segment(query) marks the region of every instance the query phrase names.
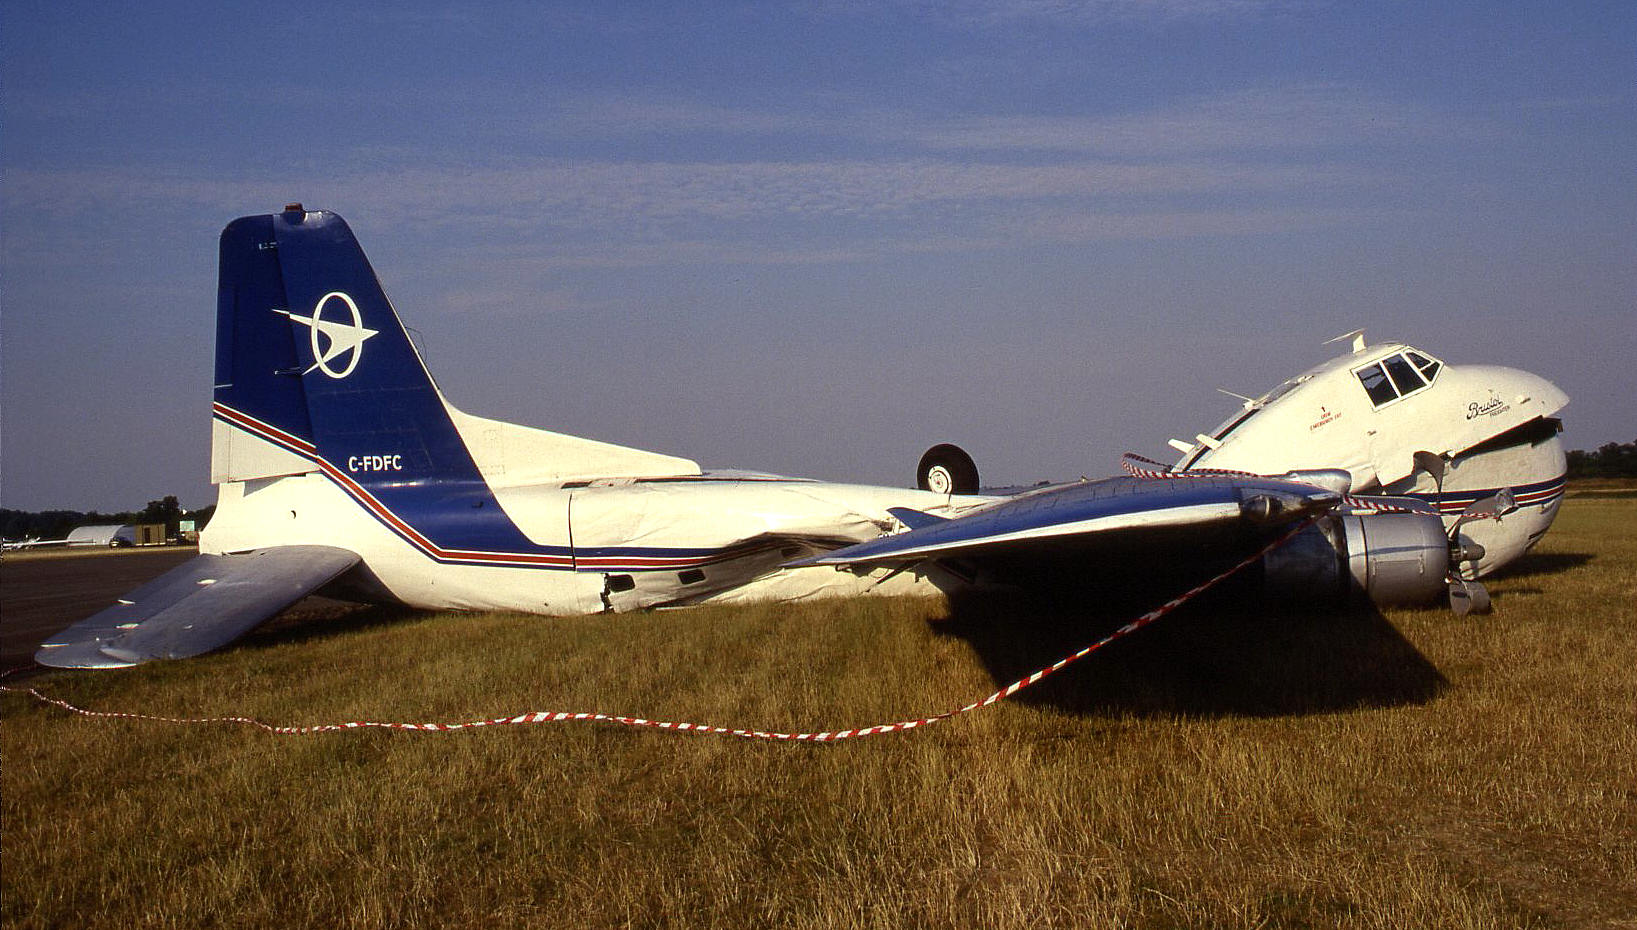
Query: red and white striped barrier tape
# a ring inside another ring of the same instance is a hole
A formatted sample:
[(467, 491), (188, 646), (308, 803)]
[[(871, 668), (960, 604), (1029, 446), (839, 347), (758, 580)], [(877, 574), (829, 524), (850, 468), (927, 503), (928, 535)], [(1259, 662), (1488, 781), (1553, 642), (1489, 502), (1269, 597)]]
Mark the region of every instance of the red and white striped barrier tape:
[[(1174, 470), (1160, 462), (1127, 451), (1121, 458), (1122, 468), (1133, 477), (1151, 480), (1169, 480), (1236, 477), (1269, 478), (1299, 482), (1299, 479), (1273, 475), (1262, 475), (1245, 471), (1221, 469), (1204, 469)], [(1436, 511), (1429, 505), (1396, 504), (1376, 497), (1364, 497), (1343, 493), (1341, 501), (1352, 509), (1391, 513), (1428, 513)]]
[(183, 724), (237, 723), (278, 735), (302, 735), (363, 729), (381, 729), (426, 732), (446, 732), (487, 727), (578, 721), (595, 721), (656, 730), (730, 736), (761, 740), (826, 743), (920, 728), (996, 704), (1075, 662), (1165, 616), (1211, 588), (1252, 565), (1293, 538), (1313, 521), (1303, 521), (1232, 567), (1133, 620), (1086, 647), (963, 707), (922, 718), (836, 731), (789, 733), (679, 722), (671, 722), (593, 712), (536, 711), (518, 715), (455, 723), (414, 723), (363, 721), (302, 726), (279, 726), (248, 716), (172, 717), (137, 713), (90, 710), (43, 694), (36, 689), (0, 685), (0, 691), (27, 694), (37, 700), (83, 716)]
[(1123, 453), (1121, 461), (1122, 467), (1126, 472), (1134, 477), (1149, 479), (1177, 479), (1223, 477), (1263, 477), (1250, 472), (1224, 469), (1209, 469), (1175, 470), (1161, 462), (1131, 452)]

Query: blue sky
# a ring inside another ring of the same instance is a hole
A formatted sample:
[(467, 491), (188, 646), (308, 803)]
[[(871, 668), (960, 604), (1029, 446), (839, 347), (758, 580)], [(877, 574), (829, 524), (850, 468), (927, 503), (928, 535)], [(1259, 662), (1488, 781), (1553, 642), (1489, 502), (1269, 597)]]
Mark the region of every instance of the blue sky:
[(1637, 333), (1637, 3), (1407, 3), (1162, 0), (828, 3), (154, 4), (117, 16), (104, 5), (15, 1), (0, 11), (0, 503), (12, 508), (128, 509), (168, 493), (195, 507), (208, 503), (208, 427), (217, 232), (229, 219), (299, 201), (346, 215), (449, 397), (470, 412), (729, 465), (833, 479), (907, 485), (920, 452), (935, 441), (962, 443), (997, 484), (1112, 473), (1119, 452), (1165, 453), (1164, 439), (1213, 427), (1234, 405), (1214, 387), (1255, 394), (1329, 356), (1323, 340), (1353, 328), (1414, 343), (1453, 362), (1506, 363), (1548, 376), (1571, 394), (1565, 437), (1574, 448), (1637, 438), (1632, 372)]

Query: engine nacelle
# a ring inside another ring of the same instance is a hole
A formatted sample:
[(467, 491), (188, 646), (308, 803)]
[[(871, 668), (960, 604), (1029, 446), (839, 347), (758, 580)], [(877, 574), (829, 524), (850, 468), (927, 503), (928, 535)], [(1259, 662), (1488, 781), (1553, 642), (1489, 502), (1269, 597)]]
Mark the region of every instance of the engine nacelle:
[(1349, 513), (1329, 515), (1303, 531), (1294, 539), (1263, 559), (1264, 581), (1269, 591), (1296, 599), (1343, 596), (1349, 593), (1362, 593), (1377, 605), (1430, 605), (1446, 594), (1451, 548), (1439, 516), (1416, 513)]

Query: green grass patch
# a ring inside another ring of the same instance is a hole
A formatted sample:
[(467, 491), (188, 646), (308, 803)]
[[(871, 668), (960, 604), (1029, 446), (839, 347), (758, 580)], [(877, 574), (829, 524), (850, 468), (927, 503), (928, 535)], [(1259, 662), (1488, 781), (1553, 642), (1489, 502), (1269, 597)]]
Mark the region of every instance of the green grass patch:
[[(770, 744), (588, 724), (552, 724), (440, 734), (371, 731), (281, 738), (244, 727), (82, 719), (15, 694), (0, 695), (4, 832), (0, 916), (7, 927), (396, 926), (1155, 927), (1601, 927), (1637, 918), (1637, 535), (1637, 501), (1572, 499), (1537, 552), (1491, 584), (1497, 613), (1463, 620), (1442, 611), (1243, 610), (1221, 601), (1161, 622), (1011, 702), (927, 729), (829, 746)], [(48, 693), (91, 708), (186, 716), (244, 714), (287, 725), (372, 719), (451, 722), (540, 710), (596, 711), (764, 729), (829, 730), (924, 716), (980, 697), (1030, 661), (1055, 659), (1113, 620), (1079, 610), (998, 598), (952, 611), (938, 601), (886, 600), (687, 610), (576, 619), (359, 610), (283, 623), (219, 655), (107, 673), (53, 673), (32, 682)]]

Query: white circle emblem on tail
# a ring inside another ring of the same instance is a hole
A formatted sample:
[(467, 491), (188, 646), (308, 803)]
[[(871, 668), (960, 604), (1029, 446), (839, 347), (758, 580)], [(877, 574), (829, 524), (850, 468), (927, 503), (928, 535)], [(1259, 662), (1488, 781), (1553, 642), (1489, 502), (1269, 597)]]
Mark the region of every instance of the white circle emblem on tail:
[[(302, 317), (284, 310), (276, 311), (309, 328), (311, 351), (316, 362), (302, 374), (318, 369), (333, 379), (345, 379), (355, 370), (360, 360), (362, 343), (379, 332), (364, 327), (359, 309), (353, 299), (345, 292), (333, 291), (319, 299), (311, 317)], [(344, 321), (324, 319), (325, 311), (331, 304), (332, 300), (339, 301), (345, 308), (351, 319)], [(331, 366), (331, 362), (343, 355), (347, 356), (344, 366), (338, 369)]]

